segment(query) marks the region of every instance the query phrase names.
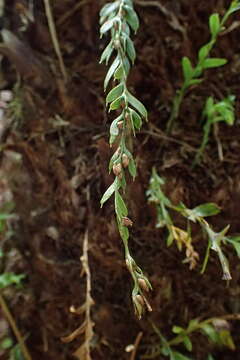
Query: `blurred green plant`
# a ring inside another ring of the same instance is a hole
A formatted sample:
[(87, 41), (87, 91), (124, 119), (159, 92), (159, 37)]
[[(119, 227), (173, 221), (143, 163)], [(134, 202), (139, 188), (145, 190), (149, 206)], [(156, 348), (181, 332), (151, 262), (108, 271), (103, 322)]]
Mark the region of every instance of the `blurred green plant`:
[[(226, 234), (229, 228), (229, 225), (219, 232), (215, 232), (205, 219), (207, 217), (216, 215), (220, 212), (220, 208), (215, 203), (208, 203), (202, 204), (192, 209), (187, 208), (183, 203), (176, 205), (172, 204), (170, 200), (164, 193), (162, 189), (165, 182), (157, 173), (156, 169), (153, 168), (147, 193), (148, 201), (153, 203), (156, 205), (157, 213), (157, 227), (162, 228), (166, 227), (168, 232), (167, 239), (167, 245), (170, 246), (175, 241), (180, 252), (184, 246), (186, 250), (186, 258), (183, 263), (190, 263), (190, 269), (192, 269), (196, 266), (199, 256), (193, 246), (191, 223), (198, 223), (203, 231), (203, 235), (208, 238), (208, 243), (201, 273), (204, 273), (207, 265), (210, 253), (210, 250), (214, 250), (217, 254), (222, 268), (224, 280), (230, 280), (231, 278), (228, 261), (223, 251), (223, 245), (231, 244), (235, 249), (240, 258), (240, 236), (231, 237), (227, 237)], [(178, 213), (186, 219), (186, 229), (182, 229), (174, 225), (170, 212), (173, 211)]]
[(196, 155), (193, 164), (194, 167), (197, 163), (198, 164), (208, 143), (210, 134), (212, 127), (216, 125), (218, 122), (224, 122), (231, 126), (234, 124), (235, 119), (234, 108), (235, 96), (231, 95), (219, 102), (215, 102), (213, 97), (209, 97), (206, 102), (203, 112), (203, 118), (207, 118), (203, 128), (204, 133), (201, 145)]
[[(235, 350), (236, 346), (231, 335), (229, 320), (240, 320), (240, 315), (234, 314), (221, 317), (216, 317), (207, 319), (202, 321), (198, 318), (190, 320), (187, 329), (179, 326), (173, 326), (172, 331), (175, 335), (172, 339), (168, 340), (164, 337), (156, 325), (152, 323), (153, 329), (160, 341), (160, 343), (153, 347), (149, 345), (147, 352), (142, 358), (145, 359), (152, 359), (162, 355), (169, 358), (171, 360), (192, 360), (192, 358), (176, 350), (176, 346), (180, 346), (183, 345), (188, 352), (193, 352), (193, 346), (191, 338), (193, 334), (197, 332), (200, 333), (208, 338), (209, 342), (219, 347), (226, 347), (231, 350)], [(213, 356), (209, 353), (208, 360), (213, 360)]]
[[(12, 315), (3, 294), (4, 290), (9, 287), (13, 285), (20, 287), (22, 281), (26, 276), (23, 274), (16, 274), (12, 272), (2, 272), (0, 275), (0, 307), (3, 314), (11, 327), (16, 338), (19, 344), (13, 345), (13, 340), (7, 336), (2, 339), (0, 343), (0, 350), (10, 350), (10, 355), (9, 360), (31, 360), (31, 357), (26, 347), (24, 340)], [(0, 212), (0, 231), (2, 235), (8, 236), (8, 222), (14, 215), (10, 213), (14, 207), (13, 203), (6, 203), (1, 207)], [(4, 254), (1, 248), (0, 251), (0, 261), (3, 262)], [(1, 268), (3, 267), (1, 264)]]
[(110, 127), (110, 146), (115, 145), (116, 149), (109, 163), (109, 172), (113, 172), (115, 179), (111, 185), (104, 194), (101, 200), (101, 207), (113, 194), (118, 229), (124, 245), (125, 251), (125, 259), (127, 267), (134, 281), (134, 287), (132, 293), (132, 298), (136, 314), (140, 319), (145, 309), (151, 312), (151, 308), (144, 294), (152, 288), (150, 283), (131, 255), (129, 249), (128, 241), (129, 239), (129, 228), (133, 224), (132, 220), (128, 218), (128, 209), (124, 197), (126, 190), (127, 182), (126, 178), (127, 170), (134, 180), (137, 174), (136, 165), (133, 155), (130, 150), (131, 146), (132, 138), (142, 125), (142, 119), (147, 120), (147, 111), (145, 107), (129, 90), (127, 85), (127, 81), (131, 65), (133, 65), (136, 57), (136, 52), (133, 42), (130, 37), (132, 31), (136, 33), (139, 26), (139, 19), (134, 9), (132, 0), (118, 0), (107, 4), (100, 10), (100, 22), (101, 26), (100, 31), (101, 37), (107, 33), (110, 33), (110, 41), (104, 50), (99, 63), (108, 63), (112, 55), (114, 55), (114, 60), (110, 66), (104, 81), (104, 90), (106, 91), (111, 80), (114, 80), (113, 88), (109, 91), (106, 97), (106, 103), (110, 111), (118, 111), (117, 117), (113, 121)]
[(170, 117), (167, 124), (167, 132), (170, 133), (171, 132), (175, 122), (179, 115), (180, 108), (183, 100), (187, 92), (192, 85), (200, 84), (203, 80), (201, 77), (206, 69), (214, 68), (225, 65), (227, 62), (227, 60), (223, 58), (211, 58), (210, 54), (217, 41), (219, 34), (225, 29), (224, 26), (231, 14), (232, 14), (240, 9), (240, 4), (239, 0), (233, 0), (222, 18), (216, 13), (212, 14), (209, 19), (209, 28), (211, 36), (210, 41), (206, 44), (201, 47), (198, 53), (198, 58), (197, 65), (194, 67), (188, 57), (183, 57), (182, 62), (182, 67), (184, 80), (181, 88), (177, 91), (175, 96), (173, 100), (173, 104), (171, 112)]

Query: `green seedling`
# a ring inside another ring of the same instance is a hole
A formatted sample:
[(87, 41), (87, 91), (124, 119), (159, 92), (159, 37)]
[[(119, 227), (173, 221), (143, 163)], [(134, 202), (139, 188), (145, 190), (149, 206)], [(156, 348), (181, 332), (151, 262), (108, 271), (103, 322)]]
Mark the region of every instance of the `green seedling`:
[[(172, 339), (168, 340), (164, 337), (156, 325), (152, 323), (153, 329), (161, 342), (153, 348), (149, 347), (148, 352), (141, 358), (146, 359), (153, 359), (162, 355), (169, 358), (171, 360), (192, 360), (194, 359), (176, 349), (177, 346), (185, 346), (186, 351), (191, 352), (193, 351), (193, 346), (191, 338), (195, 333), (200, 333), (208, 338), (209, 342), (219, 347), (226, 347), (232, 350), (237, 349), (230, 332), (230, 326), (228, 320), (240, 319), (235, 315), (227, 315), (222, 317), (211, 318), (202, 321), (198, 318), (190, 320), (187, 329), (179, 326), (173, 326), (172, 331), (175, 335)], [(208, 360), (213, 360), (212, 354), (208, 354)]]
[(223, 58), (211, 58), (210, 54), (214, 46), (215, 46), (220, 33), (225, 29), (224, 26), (231, 14), (239, 10), (240, 8), (240, 4), (239, 0), (233, 0), (230, 5), (224, 16), (220, 19), (220, 15), (216, 13), (211, 15), (209, 19), (209, 28), (211, 36), (209, 42), (201, 47), (198, 53), (198, 58), (197, 63), (195, 67), (192, 65), (191, 60), (187, 57), (183, 57), (182, 62), (182, 67), (184, 80), (181, 88), (177, 91), (175, 96), (173, 102), (172, 110), (167, 125), (167, 131), (169, 134), (172, 130), (174, 123), (178, 117), (181, 105), (186, 93), (192, 85), (200, 84), (204, 80), (200, 77), (202, 77), (205, 69), (216, 68), (225, 65), (227, 62), (227, 60)]
[(104, 50), (99, 63), (108, 63), (112, 55), (114, 58), (110, 66), (104, 81), (104, 90), (107, 90), (112, 79), (114, 84), (112, 88), (108, 93), (106, 97), (106, 105), (110, 111), (117, 111), (117, 116), (113, 121), (110, 127), (110, 146), (114, 145), (116, 149), (109, 163), (109, 172), (113, 172), (115, 179), (111, 185), (104, 194), (101, 200), (101, 207), (113, 195), (118, 229), (124, 245), (126, 265), (134, 281), (134, 287), (132, 293), (132, 298), (136, 314), (140, 319), (145, 309), (151, 311), (151, 307), (148, 303), (144, 292), (149, 291), (151, 286), (148, 280), (130, 254), (128, 243), (129, 237), (129, 228), (133, 224), (128, 215), (128, 209), (124, 199), (124, 195), (127, 184), (126, 176), (127, 171), (134, 180), (137, 173), (135, 160), (130, 150), (132, 136), (141, 128), (143, 119), (147, 121), (147, 111), (145, 107), (129, 90), (127, 85), (127, 81), (131, 65), (133, 65), (136, 57), (136, 53), (133, 41), (131, 39), (132, 32), (136, 33), (139, 26), (139, 19), (134, 9), (132, 0), (120, 0), (105, 4), (100, 13), (100, 22), (101, 26), (100, 31), (101, 37), (109, 32), (110, 36), (110, 41)]
[(219, 122), (224, 122), (229, 125), (232, 126), (235, 120), (234, 109), (235, 96), (231, 95), (219, 102), (215, 102), (213, 97), (209, 97), (206, 102), (203, 112), (203, 116), (206, 120), (203, 128), (204, 134), (201, 145), (196, 155), (193, 165), (194, 166), (199, 163), (206, 147), (208, 143), (210, 134), (213, 126)]
[[(173, 204), (164, 193), (162, 186), (164, 185), (164, 181), (157, 173), (155, 168), (153, 168), (148, 190), (147, 193), (148, 200), (156, 205), (157, 213), (157, 227), (166, 228), (168, 232), (167, 239), (167, 245), (170, 246), (175, 241), (180, 252), (184, 246), (186, 253), (186, 259), (183, 261), (190, 264), (190, 269), (192, 269), (196, 266), (199, 256), (193, 246), (191, 223), (199, 223), (204, 235), (208, 238), (208, 243), (206, 253), (201, 272), (203, 274), (206, 268), (211, 250), (215, 251), (217, 254), (222, 268), (223, 274), (222, 279), (226, 280), (230, 280), (231, 278), (228, 261), (223, 251), (223, 246), (229, 244), (233, 245), (239, 257), (240, 253), (240, 237), (227, 237), (226, 234), (230, 226), (226, 226), (221, 232), (215, 232), (206, 220), (207, 217), (216, 215), (220, 212), (220, 208), (215, 203), (208, 203), (202, 204), (192, 209), (187, 208), (183, 203), (176, 205)], [(174, 225), (174, 224), (171, 214), (172, 211), (178, 213), (186, 219), (186, 228), (182, 229)]]

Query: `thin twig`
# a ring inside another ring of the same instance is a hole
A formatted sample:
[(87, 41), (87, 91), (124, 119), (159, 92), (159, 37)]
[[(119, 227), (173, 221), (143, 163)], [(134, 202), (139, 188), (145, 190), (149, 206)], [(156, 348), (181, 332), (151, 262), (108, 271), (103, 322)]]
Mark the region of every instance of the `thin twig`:
[(143, 332), (139, 332), (139, 333), (136, 338), (134, 345), (134, 348), (132, 352), (129, 360), (135, 360), (136, 355), (137, 351), (138, 348), (141, 340), (143, 336)]
[(58, 39), (55, 25), (54, 20), (51, 9), (50, 5), (49, 0), (44, 0), (46, 16), (47, 16), (48, 24), (51, 37), (55, 52), (58, 58), (59, 63), (62, 74), (64, 81), (68, 80), (67, 79), (67, 74), (64, 63), (60, 48)]
[(85, 344), (86, 358), (87, 360), (91, 360), (90, 345), (93, 335), (93, 325), (94, 325), (91, 319), (91, 307), (94, 303), (92, 298), (91, 295), (91, 274), (89, 266), (88, 255), (88, 248), (89, 244), (88, 237), (88, 230), (87, 230), (84, 237), (83, 248), (83, 254), (81, 258), (82, 263), (84, 271), (86, 275), (86, 303), (85, 320), (86, 324), (85, 335)]
[(57, 25), (59, 25), (59, 26), (66, 22), (68, 19), (74, 15), (76, 11), (77, 11), (84, 5), (90, 1), (88, 0), (82, 0), (78, 2), (73, 8), (68, 11), (62, 16), (57, 21)]
[(219, 136), (219, 128), (217, 123), (214, 123), (213, 125), (213, 129), (214, 137), (216, 141), (217, 145), (218, 153), (219, 160), (222, 162), (224, 160), (222, 144)]
[(3, 296), (0, 293), (0, 306), (2, 309), (4, 315), (8, 321), (14, 334), (15, 335), (19, 345), (22, 353), (25, 359), (26, 360), (32, 360), (31, 356), (26, 346), (23, 338), (12, 315)]
[(192, 146), (187, 143), (183, 141), (178, 140), (172, 137), (165, 135), (166, 134), (152, 124), (151, 123), (150, 130), (146, 130), (141, 132), (149, 135), (153, 137), (159, 138), (165, 140), (169, 142), (172, 142), (183, 146), (194, 152), (197, 152), (198, 150)]
[(83, 334), (85, 338), (81, 346), (75, 351), (73, 355), (77, 358), (83, 360), (92, 360), (91, 355), (91, 342), (94, 334), (93, 331), (94, 322), (91, 319), (91, 308), (94, 302), (91, 296), (91, 274), (89, 266), (88, 255), (88, 244), (89, 240), (88, 235), (88, 229), (85, 233), (83, 243), (83, 254), (80, 259), (82, 263), (83, 268), (81, 274), (81, 276), (85, 274), (86, 276), (86, 290), (85, 303), (78, 308), (76, 308), (73, 306), (70, 307), (70, 311), (76, 315), (80, 315), (84, 314), (85, 316), (83, 323), (75, 330), (69, 335), (61, 338), (62, 342), (68, 343), (72, 341), (76, 338)]
[(160, 2), (156, 1), (150, 1), (138, 0), (133, 1), (138, 5), (144, 7), (154, 7), (158, 9), (169, 19), (168, 22), (169, 24), (173, 29), (178, 31), (181, 32), (185, 40), (186, 36), (186, 30), (180, 23), (177, 17), (163, 5)]

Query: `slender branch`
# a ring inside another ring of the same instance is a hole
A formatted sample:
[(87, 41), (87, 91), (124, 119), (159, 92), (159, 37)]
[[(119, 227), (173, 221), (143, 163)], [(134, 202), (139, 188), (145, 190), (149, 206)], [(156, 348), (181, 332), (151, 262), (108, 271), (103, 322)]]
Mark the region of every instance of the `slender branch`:
[(2, 309), (4, 315), (8, 321), (17, 340), (20, 347), (22, 353), (25, 358), (25, 360), (32, 360), (31, 356), (25, 344), (24, 340), (12, 315), (2, 294), (0, 292), (0, 305)]
[(64, 81), (67, 81), (67, 74), (63, 59), (61, 51), (59, 44), (57, 33), (51, 8), (50, 5), (49, 0), (44, 0), (46, 14), (48, 23), (49, 29), (53, 44), (55, 52), (58, 58), (60, 69), (61, 70)]

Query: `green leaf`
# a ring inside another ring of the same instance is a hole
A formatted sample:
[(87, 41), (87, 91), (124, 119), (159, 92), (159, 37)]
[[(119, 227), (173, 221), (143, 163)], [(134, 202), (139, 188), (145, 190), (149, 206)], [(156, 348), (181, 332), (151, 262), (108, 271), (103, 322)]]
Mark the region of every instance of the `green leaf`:
[(228, 62), (227, 61), (226, 59), (218, 58), (208, 58), (210, 59), (206, 59), (203, 64), (203, 68), (206, 69), (210, 68), (219, 67), (224, 65)]
[(218, 335), (216, 331), (212, 325), (208, 324), (204, 324), (201, 328), (201, 329), (209, 338), (213, 343), (218, 343)]
[(238, 1), (236, 1), (231, 4), (231, 8), (229, 12), (229, 15), (239, 10), (240, 10), (240, 4), (238, 4)]
[(199, 320), (197, 319), (194, 319), (190, 320), (190, 321), (188, 325), (188, 330), (191, 331), (192, 331), (196, 328), (197, 328), (199, 324)]
[(111, 158), (109, 164), (109, 173), (111, 172), (114, 162), (116, 162), (120, 157), (120, 155), (118, 151), (116, 151)]
[(215, 360), (211, 354), (209, 354), (207, 360)]
[(195, 216), (202, 217), (206, 217), (215, 215), (219, 213), (220, 211), (220, 209), (216, 204), (212, 203), (208, 203), (197, 206), (193, 209), (192, 210)]
[(13, 217), (13, 215), (11, 214), (0, 213), (0, 221), (7, 220)]
[(240, 258), (240, 243), (233, 242), (232, 244), (234, 247), (238, 257)]
[(219, 15), (220, 14), (214, 13), (216, 14), (212, 14), (209, 19), (209, 25), (211, 33), (213, 37), (216, 37), (219, 32), (220, 32), (221, 28), (220, 20)]
[(9, 337), (7, 337), (3, 339), (0, 344), (0, 349), (5, 350), (6, 350), (12, 347), (13, 345), (13, 340)]
[(115, 209), (119, 222), (121, 222), (123, 217), (126, 217), (128, 215), (128, 211), (125, 203), (122, 197), (119, 192), (120, 191), (115, 191)]
[(135, 162), (133, 158), (131, 157), (129, 162), (128, 169), (130, 173), (133, 178), (134, 180), (137, 174), (137, 171)]
[(169, 248), (172, 244), (174, 240), (174, 238), (172, 232), (169, 232), (166, 242), (166, 243)]
[(127, 227), (122, 225), (118, 220), (118, 227), (121, 238), (125, 241), (127, 241), (129, 237), (129, 231)]
[(127, 99), (132, 106), (146, 119), (147, 119), (147, 111), (145, 107), (141, 102), (128, 92), (127, 93)]
[(112, 2), (114, 3), (107, 4), (104, 6), (102, 8), (99, 15), (101, 16), (99, 17), (106, 17), (115, 11), (119, 5), (118, 2)]
[(121, 80), (122, 79), (124, 74), (124, 70), (121, 64), (116, 70), (114, 74), (114, 79), (119, 80)]
[(104, 50), (101, 56), (99, 64), (103, 63), (105, 61), (107, 65), (110, 58), (114, 49), (112, 45), (113, 42), (111, 41)]
[(115, 100), (116, 99), (122, 94), (124, 87), (122, 83), (120, 83), (120, 84), (113, 88), (108, 94), (106, 98), (106, 102), (107, 104)]
[(136, 53), (134, 45), (132, 40), (128, 37), (126, 37), (126, 47), (127, 53), (129, 57), (132, 62), (132, 64), (134, 64), (136, 57)]
[(111, 65), (108, 71), (104, 81), (104, 90), (105, 92), (107, 87), (109, 83), (109, 82), (115, 71), (119, 65), (120, 62), (118, 57), (117, 56)]
[(111, 103), (109, 110), (109, 111), (119, 109), (121, 106), (124, 100), (124, 98), (125, 97), (121, 96), (119, 97)]
[(132, 124), (135, 129), (140, 130), (140, 129), (142, 125), (142, 120), (141, 118), (135, 110), (131, 109), (129, 109), (130, 113), (130, 116)]
[(193, 74), (193, 67), (192, 67), (190, 59), (187, 57), (183, 57), (182, 60), (182, 66), (185, 80), (187, 80), (191, 78)]
[(114, 119), (110, 127), (110, 134), (114, 136), (118, 136), (119, 132), (118, 124), (120, 120), (121, 121), (123, 118), (123, 114), (119, 115), (116, 119)]
[(173, 333), (178, 334), (179, 334), (185, 331), (185, 329), (179, 326), (173, 326), (172, 331)]
[(23, 278), (24, 280), (25, 276), (24, 274), (16, 275), (15, 273), (7, 272), (0, 275), (0, 289), (2, 289), (11, 285), (16, 284), (14, 285), (19, 285), (22, 280)]
[(124, 57), (123, 62), (124, 70), (126, 77), (129, 73), (130, 69), (130, 63), (127, 57)]
[(174, 351), (173, 353), (172, 351), (172, 358), (170, 359), (177, 360), (190, 360), (192, 359), (178, 352)]
[(116, 17), (115, 17), (112, 19), (108, 20), (101, 26), (100, 31), (101, 36), (112, 28), (116, 20)]
[(136, 33), (139, 27), (139, 20), (137, 15), (134, 9), (131, 7), (127, 5), (125, 5), (124, 8), (127, 12), (126, 16), (125, 16), (128, 23), (131, 27), (135, 33)]
[(104, 204), (109, 198), (110, 198), (115, 191), (117, 191), (118, 185), (118, 180), (119, 179), (115, 178), (114, 182), (110, 185), (108, 189), (107, 189), (102, 197), (101, 201), (100, 202), (102, 208)]
[(17, 345), (16, 345), (11, 349), (10, 354), (10, 360), (25, 360), (25, 357), (23, 355), (20, 347), (18, 343)]
[(193, 79), (188, 82), (188, 86), (194, 85), (198, 85), (198, 84), (202, 83), (203, 79)]
[(200, 48), (202, 49), (199, 50), (198, 57), (199, 61), (201, 61), (207, 57), (212, 47), (212, 44), (209, 43), (207, 44)]
[(193, 347), (192, 344), (191, 340), (190, 340), (189, 336), (185, 336), (183, 342), (187, 350), (191, 352)]
[(229, 330), (221, 330), (219, 333), (219, 337), (222, 344), (232, 350), (236, 350), (236, 346), (235, 345), (232, 337)]
[(227, 237), (226, 239), (234, 248), (236, 252), (238, 257), (240, 258), (240, 236), (237, 236), (233, 237)]

